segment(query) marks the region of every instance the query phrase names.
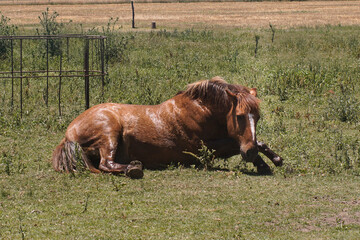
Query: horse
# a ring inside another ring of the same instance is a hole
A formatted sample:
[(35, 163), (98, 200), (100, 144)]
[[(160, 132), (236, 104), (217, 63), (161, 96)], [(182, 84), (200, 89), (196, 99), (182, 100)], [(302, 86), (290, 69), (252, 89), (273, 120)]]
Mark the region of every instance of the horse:
[(276, 166), (282, 165), (282, 159), (264, 144), (256, 140), (256, 126), (260, 116), (259, 101), (256, 89), (228, 83), (220, 77), (215, 77), (209, 80), (202, 80), (188, 85), (185, 90), (180, 92), (170, 99), (157, 105), (136, 105), (112, 103), (105, 103), (93, 106), (82, 113), (71, 122), (66, 131), (65, 136), (53, 152), (52, 161), (53, 168), (57, 171), (71, 172), (76, 170), (78, 161), (82, 162), (91, 172), (96, 173), (104, 172), (117, 174), (121, 173), (132, 178), (143, 178), (143, 167), (150, 169), (162, 168), (173, 163), (187, 166), (199, 163), (197, 159), (188, 152), (197, 154), (202, 144), (213, 150), (216, 157), (226, 158), (235, 155), (240, 154), (245, 161), (253, 163), (259, 173), (268, 173), (272, 171), (259, 155), (259, 151), (271, 159)]

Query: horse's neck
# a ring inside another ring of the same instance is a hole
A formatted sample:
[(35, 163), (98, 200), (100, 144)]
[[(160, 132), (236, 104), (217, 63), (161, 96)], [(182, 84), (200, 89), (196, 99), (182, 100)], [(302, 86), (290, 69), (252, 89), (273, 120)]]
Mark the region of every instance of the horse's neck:
[(227, 132), (226, 125), (226, 118), (227, 112), (226, 110), (227, 106), (219, 107), (211, 106), (204, 104), (199, 100), (193, 100), (189, 98), (185, 97), (175, 97), (169, 100), (175, 105), (174, 109), (181, 110), (176, 113), (178, 118), (181, 118), (184, 124), (198, 124), (205, 132), (210, 131), (214, 134), (224, 134)]

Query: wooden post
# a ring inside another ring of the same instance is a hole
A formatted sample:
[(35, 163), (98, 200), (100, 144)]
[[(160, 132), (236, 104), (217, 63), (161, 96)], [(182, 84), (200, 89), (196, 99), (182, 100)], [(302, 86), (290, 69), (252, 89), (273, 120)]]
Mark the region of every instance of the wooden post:
[(22, 90), (23, 81), (22, 62), (23, 61), (22, 56), (22, 39), (20, 39), (20, 116), (22, 119), (23, 107), (23, 88)]
[(152, 22), (151, 27), (152, 29), (156, 29), (156, 22)]
[(256, 46), (255, 47), (255, 57), (257, 57), (258, 47), (258, 45), (260, 37), (261, 36), (255, 35)]
[(134, 5), (133, 1), (131, 1), (132, 13), (132, 28), (135, 28), (135, 16)]
[(85, 39), (84, 56), (84, 70), (85, 88), (85, 109), (88, 109), (90, 105), (89, 102), (89, 39), (87, 38)]
[(104, 102), (104, 95), (105, 79), (105, 54), (104, 56), (105, 52), (105, 45), (104, 43), (105, 39), (103, 38), (101, 39), (100, 40), (100, 49), (101, 63), (101, 67), (102, 83), (102, 102)]
[(59, 74), (59, 82), (58, 97), (58, 104), (59, 116), (63, 115), (62, 114), (61, 109), (61, 92), (62, 76), (62, 51), (60, 54), (60, 59)]
[(13, 39), (11, 39), (11, 77), (12, 75), (11, 82), (11, 110), (13, 109), (14, 99), (14, 64), (13, 57), (14, 59), (13, 52)]
[(46, 91), (45, 102), (47, 107), (48, 107), (48, 103), (49, 89), (49, 40), (47, 37), (46, 42)]

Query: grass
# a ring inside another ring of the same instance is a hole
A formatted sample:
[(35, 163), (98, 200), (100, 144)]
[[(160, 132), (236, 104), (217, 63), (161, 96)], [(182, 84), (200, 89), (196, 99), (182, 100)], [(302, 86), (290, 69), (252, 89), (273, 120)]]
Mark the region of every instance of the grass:
[[(118, 31), (109, 24), (107, 29), (90, 29), (91, 33), (105, 33), (109, 36), (108, 73), (105, 89), (105, 101), (139, 104), (157, 104), (173, 96), (191, 82), (220, 75), (230, 82), (257, 88), (261, 99), (261, 120), (257, 128), (259, 140), (264, 141), (284, 158), (284, 167), (274, 169), (274, 176), (258, 176), (251, 164), (244, 163), (239, 156), (216, 162), (225, 171), (208, 171), (172, 166), (163, 171), (145, 171), (144, 179), (134, 181), (120, 176), (84, 173), (60, 174), (53, 171), (49, 162), (53, 149), (63, 137), (67, 126), (83, 109), (83, 79), (64, 80), (62, 86), (63, 116), (59, 118), (57, 110), (57, 80), (51, 80), (49, 107), (43, 101), (44, 81), (32, 79), (24, 81), (25, 109), (23, 119), (19, 118), (19, 102), (16, 94), (14, 109), (10, 107), (10, 81), (0, 81), (0, 239), (224, 239), (357, 239), (360, 229), (359, 200), (360, 165), (359, 110), (359, 26), (326, 26), (279, 29), (275, 26), (264, 29), (201, 29), (138, 31)], [(23, 46), (31, 52), (24, 54), (24, 69), (43, 68), (41, 44), (27, 41)], [(74, 42), (70, 51), (72, 57), (63, 68), (81, 68), (81, 42)], [(92, 79), (91, 106), (102, 101), (100, 79)], [(61, 31), (73, 32), (82, 28), (68, 24)], [(9, 61), (0, 61), (1, 70), (8, 69)], [(51, 67), (58, 66), (58, 57), (54, 55)], [(257, 52), (255, 57), (256, 37), (258, 41)]]
[(98, 175), (90, 174), (81, 176), (55, 173), (45, 166), (43, 170), (28, 169), (25, 174), (15, 174), (9, 177), (1, 176), (1, 239), (20, 238), (24, 233), (25, 239), (79, 239), (215, 239), (333, 239), (356, 239), (359, 231), (359, 193), (358, 189), (359, 179), (349, 176), (293, 176), (285, 178), (279, 175), (274, 177), (255, 176), (233, 172), (210, 172), (179, 168), (162, 171), (145, 171), (145, 178), (137, 181), (109, 175)]

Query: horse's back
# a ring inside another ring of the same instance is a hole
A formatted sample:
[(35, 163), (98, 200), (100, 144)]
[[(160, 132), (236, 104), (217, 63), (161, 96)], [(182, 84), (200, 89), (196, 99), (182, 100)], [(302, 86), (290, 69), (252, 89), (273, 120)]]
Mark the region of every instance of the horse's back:
[(77, 142), (82, 145), (88, 143), (86, 142), (97, 140), (105, 135), (113, 135), (114, 133), (119, 131), (121, 127), (118, 114), (120, 108), (122, 104), (110, 103), (106, 103), (102, 104), (96, 105), (88, 109), (82, 113), (76, 118), (71, 122), (67, 129), (66, 134), (66, 138), (70, 141)]

